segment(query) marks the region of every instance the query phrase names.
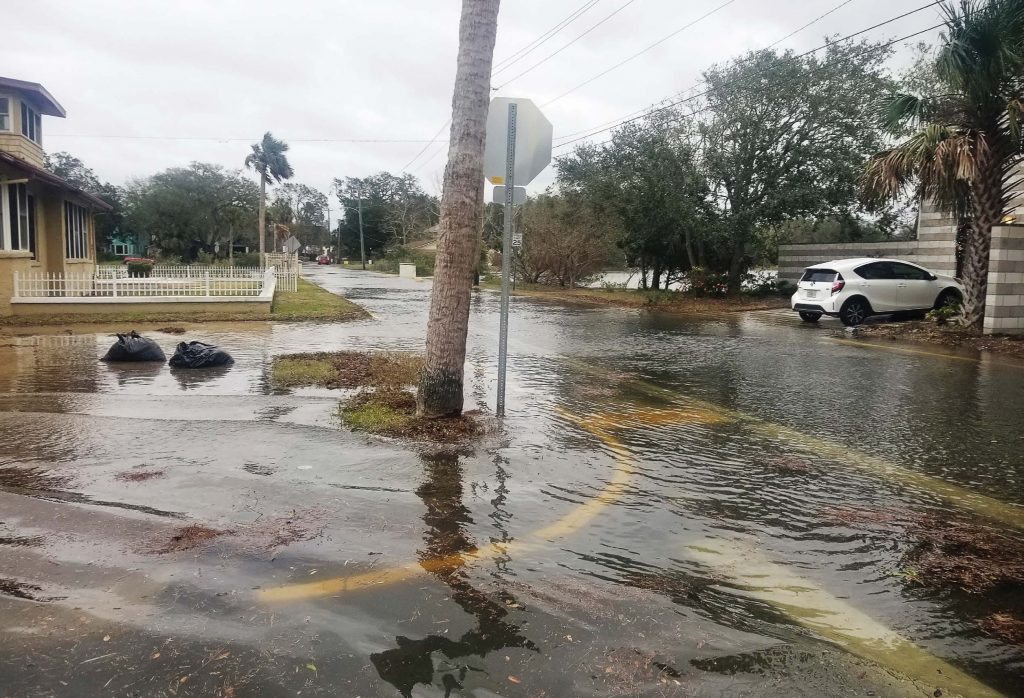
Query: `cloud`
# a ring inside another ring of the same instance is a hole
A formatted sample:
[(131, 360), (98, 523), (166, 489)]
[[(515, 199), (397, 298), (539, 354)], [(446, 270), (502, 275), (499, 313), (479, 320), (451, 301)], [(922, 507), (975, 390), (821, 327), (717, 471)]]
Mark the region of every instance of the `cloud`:
[[(48, 151), (67, 150), (82, 158), (104, 178), (118, 183), (197, 159), (239, 168), (251, 142), (268, 129), (291, 143), (296, 179), (325, 191), (333, 177), (360, 176), (382, 170), (397, 171), (424, 146), (420, 143), (308, 143), (298, 139), (429, 139), (450, 115), (460, 3), (455, 0), (420, 2), (389, 0), (295, 0), (285, 3), (262, 0), (150, 3), (104, 0), (72, 3), (61, 0), (38, 0), (5, 6), (4, 75), (43, 83), (69, 111), (67, 120), (47, 118), (43, 138)], [(776, 40), (837, 4), (839, 0), (820, 0), (797, 4), (740, 0), (640, 57), (544, 108), (559, 135), (625, 116), (697, 82), (704, 67)], [(636, 0), (608, 21), (499, 93), (547, 102), (720, 4), (720, 0)], [(578, 0), (504, 0), (499, 21), (498, 60), (513, 53), (581, 6)], [(818, 24), (787, 40), (784, 46), (803, 51), (818, 45), (825, 34), (846, 34), (901, 12), (883, 0), (855, 0)], [(626, 0), (602, 0), (495, 80), (498, 85), (551, 54), (619, 7)], [(447, 147), (437, 143), (413, 167), (429, 189), (443, 168)], [(892, 37), (936, 23), (935, 12), (923, 12), (872, 33), (876, 37)], [(533, 184), (537, 190), (551, 181), (550, 170)]]

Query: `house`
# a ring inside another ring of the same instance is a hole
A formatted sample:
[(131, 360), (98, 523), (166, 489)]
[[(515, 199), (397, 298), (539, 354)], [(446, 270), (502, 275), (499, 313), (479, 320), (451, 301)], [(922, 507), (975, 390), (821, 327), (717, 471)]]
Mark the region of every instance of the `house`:
[(138, 256), (143, 253), (134, 236), (130, 234), (124, 234), (120, 230), (116, 230), (109, 236), (109, 240), (105, 246), (104, 251), (109, 254), (121, 257), (129, 257)]
[(426, 254), (433, 256), (437, 254), (437, 248), (440, 231), (440, 224), (438, 223), (426, 229), (415, 237), (419, 238), (404, 245), (408, 250)]
[(0, 76), (0, 315), (10, 315), (15, 273), (43, 272), (64, 274), (95, 271), (96, 261), (95, 215), (111, 209), (104, 201), (44, 169), (43, 133), (45, 122), (43, 117), (65, 117), (65, 110), (41, 84)]

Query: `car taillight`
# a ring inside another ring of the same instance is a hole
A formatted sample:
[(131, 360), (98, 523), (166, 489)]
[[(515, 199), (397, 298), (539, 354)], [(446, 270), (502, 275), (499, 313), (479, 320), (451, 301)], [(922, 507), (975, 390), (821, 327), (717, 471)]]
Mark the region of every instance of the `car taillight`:
[(837, 279), (833, 284), (831, 288), (831, 294), (835, 294), (839, 292), (843, 289), (845, 285), (845, 281), (841, 279)]

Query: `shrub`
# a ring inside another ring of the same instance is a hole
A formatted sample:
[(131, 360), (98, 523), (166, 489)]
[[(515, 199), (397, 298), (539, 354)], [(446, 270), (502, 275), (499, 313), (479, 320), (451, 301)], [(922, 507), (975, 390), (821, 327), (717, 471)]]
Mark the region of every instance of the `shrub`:
[(932, 310), (927, 313), (926, 317), (938, 325), (945, 325), (960, 313), (960, 303), (949, 303)]
[(688, 274), (689, 292), (696, 297), (722, 297), (727, 294), (728, 286), (728, 275), (724, 273), (713, 272), (701, 267), (693, 267)]
[(126, 263), (129, 277), (150, 277), (154, 264), (149, 260), (134, 260)]
[(257, 267), (260, 266), (260, 257), (258, 253), (250, 253), (248, 254), (237, 254), (233, 256), (233, 266)]
[(743, 292), (749, 295), (758, 297), (765, 296), (780, 295), (786, 292), (778, 280), (776, 275), (771, 272), (761, 271), (746, 274), (743, 279)]

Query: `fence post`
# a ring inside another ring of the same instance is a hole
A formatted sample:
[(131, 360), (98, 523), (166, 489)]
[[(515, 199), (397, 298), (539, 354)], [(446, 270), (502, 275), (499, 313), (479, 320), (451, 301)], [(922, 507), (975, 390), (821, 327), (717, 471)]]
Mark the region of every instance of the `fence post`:
[(117, 285), (118, 283), (116, 275), (112, 280), (111, 283), (112, 292), (112, 296), (116, 298), (118, 296)]
[(210, 295), (210, 273), (208, 269), (204, 273), (205, 290), (205, 294), (208, 298)]
[(21, 293), (20, 292), (20, 280), (19, 271), (15, 269), (14, 274), (14, 297), (20, 297)]

